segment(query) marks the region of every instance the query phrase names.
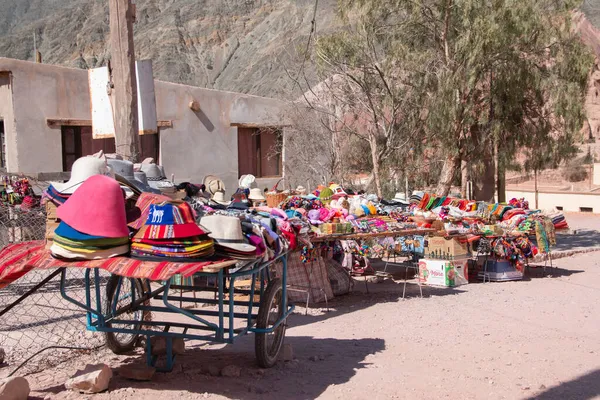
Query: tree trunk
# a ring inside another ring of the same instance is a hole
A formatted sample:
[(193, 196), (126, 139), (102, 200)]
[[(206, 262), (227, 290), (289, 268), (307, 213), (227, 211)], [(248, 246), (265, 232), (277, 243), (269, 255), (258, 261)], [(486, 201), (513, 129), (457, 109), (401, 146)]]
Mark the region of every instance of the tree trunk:
[(382, 189), (380, 175), (380, 162), (378, 152), (378, 148), (376, 138), (372, 135), (369, 141), (371, 151), (371, 155), (373, 166), (373, 176), (375, 183), (376, 193), (379, 198), (383, 197), (382, 193)]
[(468, 162), (465, 160), (461, 160), (461, 196), (463, 199), (467, 199), (467, 184), (469, 179), (468, 168)]
[(504, 166), (502, 162), (498, 162), (497, 181), (497, 189), (498, 203), (505, 203), (506, 201), (506, 185), (505, 174), (506, 172)]
[[(483, 165), (480, 174), (478, 174), (475, 180), (474, 191), (473, 195), (474, 199), (479, 201), (494, 202), (496, 186), (495, 162), (490, 150), (486, 157), (481, 161)], [(482, 154), (486, 150), (482, 149)]]
[(460, 158), (457, 156), (449, 156), (445, 159), (440, 178), (436, 190), (436, 195), (446, 196), (449, 194), (452, 184), (454, 178), (457, 172), (460, 167)]
[(537, 180), (538, 174), (537, 169), (534, 169), (534, 182), (535, 200), (535, 209), (537, 210), (539, 209), (538, 200), (538, 178)]

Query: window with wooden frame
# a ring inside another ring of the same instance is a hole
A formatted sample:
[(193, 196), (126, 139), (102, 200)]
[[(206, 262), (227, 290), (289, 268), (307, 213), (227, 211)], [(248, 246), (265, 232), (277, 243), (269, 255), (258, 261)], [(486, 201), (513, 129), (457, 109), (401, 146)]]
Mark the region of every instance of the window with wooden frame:
[(238, 170), (239, 176), (246, 174), (251, 174), (258, 178), (275, 177), (280, 177), (282, 174), (282, 161), (281, 152), (283, 140), (283, 136), (281, 130), (270, 128), (256, 128), (238, 127)]
[[(115, 153), (115, 138), (97, 139), (93, 139), (91, 126), (61, 126), (63, 171), (71, 171), (71, 167), (75, 160), (83, 156), (94, 154), (102, 150), (105, 153)], [(140, 160), (151, 157), (158, 163), (159, 157), (159, 134), (140, 135), (141, 155)]]

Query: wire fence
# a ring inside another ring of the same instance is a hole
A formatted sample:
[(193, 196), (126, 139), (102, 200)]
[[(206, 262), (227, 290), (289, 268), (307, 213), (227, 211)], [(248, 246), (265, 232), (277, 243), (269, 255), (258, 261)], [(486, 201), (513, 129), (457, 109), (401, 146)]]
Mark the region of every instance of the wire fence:
[[(2, 314), (4, 310), (57, 270), (33, 270), (21, 278), (0, 290), (0, 346), (6, 353), (5, 364), (0, 366), (0, 374), (4, 375), (35, 354), (51, 346), (67, 346), (87, 348), (94, 348), (104, 344), (104, 338), (101, 334), (90, 332), (85, 329), (86, 315), (81, 309), (63, 299), (60, 292), (60, 274), (55, 276), (16, 305)], [(46, 214), (43, 206), (24, 211), (18, 207), (1, 204), (0, 209), (0, 249), (11, 243), (34, 240), (44, 240), (46, 232)], [(79, 352), (67, 349), (52, 349), (41, 353), (30, 361), (20, 370), (18, 374), (28, 374), (56, 365), (70, 358), (77, 356)], [(66, 269), (65, 290), (69, 296), (81, 302), (85, 302), (85, 294), (84, 271), (79, 269)], [(105, 286), (110, 274), (101, 270), (101, 286)], [(95, 290), (91, 290), (93, 302)]]

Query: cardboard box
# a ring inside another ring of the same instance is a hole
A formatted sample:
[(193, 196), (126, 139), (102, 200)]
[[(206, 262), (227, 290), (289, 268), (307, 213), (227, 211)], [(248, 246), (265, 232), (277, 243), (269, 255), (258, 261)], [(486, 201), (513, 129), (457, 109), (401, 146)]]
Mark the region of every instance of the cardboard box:
[(464, 257), (468, 255), (469, 253), (467, 245), (460, 243), (457, 239), (451, 238), (452, 239), (447, 239), (443, 237), (429, 237), (426, 242), (425, 255), (427, 258), (431, 254), (435, 254), (444, 255), (447, 257), (455, 258)]
[(419, 279), (422, 284), (447, 287), (453, 287), (468, 283), (466, 276), (468, 276), (468, 260), (464, 259), (459, 261), (437, 260), (427, 259), (421, 259), (419, 262)]

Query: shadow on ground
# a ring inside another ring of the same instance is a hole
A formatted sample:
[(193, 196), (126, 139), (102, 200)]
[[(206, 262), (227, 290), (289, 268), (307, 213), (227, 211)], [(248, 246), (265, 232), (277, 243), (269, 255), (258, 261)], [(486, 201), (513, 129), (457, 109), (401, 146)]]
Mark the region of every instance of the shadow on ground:
[(577, 230), (576, 234), (557, 234), (557, 245), (551, 249), (554, 251), (563, 251), (580, 250), (594, 248), (600, 248), (600, 232), (595, 230)]
[(523, 280), (528, 281), (526, 280), (545, 278), (553, 278), (568, 277), (574, 274), (583, 273), (586, 271), (580, 270), (569, 270), (557, 267), (552, 267), (546, 266), (545, 270), (542, 263), (540, 264), (533, 267), (529, 267), (527, 270)]
[[(323, 302), (309, 304), (308, 315), (305, 315), (305, 308), (303, 303), (297, 303), (295, 313), (290, 321), (290, 326), (299, 326), (312, 324), (358, 311), (384, 303), (398, 303), (415, 299), (420, 299), (419, 285), (415, 279), (411, 279), (410, 274), (406, 286), (406, 290), (403, 298), (404, 284), (404, 266), (389, 266), (387, 272), (391, 273), (394, 279), (386, 278), (378, 283), (365, 283), (365, 277), (354, 278), (354, 288), (351, 293), (335, 297), (327, 303)], [(423, 299), (438, 296), (452, 296), (466, 292), (459, 287), (450, 288), (421, 285)], [(376, 270), (383, 270), (378, 266), (374, 266)], [(401, 276), (403, 280), (394, 280)], [(314, 316), (315, 311), (321, 313)]]
[[(368, 356), (383, 351), (385, 347), (384, 339), (325, 339), (302, 336), (287, 336), (284, 343), (291, 344), (296, 359), (288, 362), (279, 361), (272, 369), (261, 369), (257, 366), (254, 356), (254, 336), (250, 335), (242, 338), (235, 344), (219, 349), (204, 349), (200, 347), (187, 350), (185, 355), (177, 357), (174, 371), (170, 373), (156, 373), (151, 382), (138, 382), (127, 380), (116, 374), (110, 382), (109, 393), (125, 388), (129, 391), (143, 388), (159, 392), (167, 399), (178, 397), (180, 392), (195, 394), (217, 394), (233, 399), (315, 399), (331, 386), (347, 383), (355, 374), (358, 369), (369, 368), (370, 364), (365, 360)], [(211, 376), (210, 369), (220, 370), (229, 365), (241, 367), (241, 377)], [(44, 388), (36, 391), (44, 396), (62, 390), (62, 385)], [(144, 363), (144, 356), (140, 355), (125, 361), (140, 363)]]
[(597, 398), (600, 394), (600, 368), (594, 371), (576, 378), (572, 380), (547, 389), (543, 392), (529, 398), (532, 400), (552, 400), (573, 399), (577, 399), (581, 400)]

